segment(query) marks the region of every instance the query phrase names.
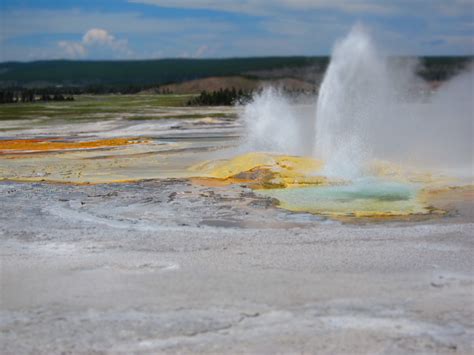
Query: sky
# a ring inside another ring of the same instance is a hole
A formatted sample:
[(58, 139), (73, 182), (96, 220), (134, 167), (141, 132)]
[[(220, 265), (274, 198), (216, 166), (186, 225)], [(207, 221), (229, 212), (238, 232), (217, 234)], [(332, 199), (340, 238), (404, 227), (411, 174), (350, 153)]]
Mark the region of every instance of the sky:
[(0, 61), (26, 61), (52, 59), (127, 59), (247, 57), (252, 56), (329, 55), (335, 41), (345, 35), (355, 23), (361, 23), (369, 29), (379, 45), (389, 54), (402, 55), (474, 55), (474, 0), (190, 0), (0, 0)]

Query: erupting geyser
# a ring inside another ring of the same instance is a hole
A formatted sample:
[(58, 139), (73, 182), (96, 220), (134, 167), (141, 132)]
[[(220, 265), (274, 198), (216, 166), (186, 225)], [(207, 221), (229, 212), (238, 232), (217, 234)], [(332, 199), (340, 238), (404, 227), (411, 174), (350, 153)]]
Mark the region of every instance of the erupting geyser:
[(242, 141), (245, 149), (251, 151), (267, 151), (288, 154), (293, 154), (297, 155), (305, 153), (303, 149), (302, 141), (306, 128), (301, 118), (296, 113), (288, 98), (279, 89), (271, 87), (267, 87), (261, 92), (254, 96), (252, 101), (244, 107), (243, 118), (246, 131)]
[(389, 83), (387, 83), (387, 70), (385, 61), (378, 55), (370, 38), (361, 26), (356, 26), (347, 37), (337, 44), (332, 55), (331, 62), (321, 86), (317, 104), (316, 134), (315, 155), (326, 161), (325, 174), (352, 178), (361, 174), (364, 162), (367, 162), (371, 155), (367, 132), (373, 120), (382, 118), (383, 112), (379, 109), (386, 105), (390, 96)]
[(381, 53), (376, 47), (367, 30), (362, 25), (356, 25), (347, 36), (336, 44), (317, 99), (316, 114), (311, 116), (300, 110), (280, 90), (269, 87), (256, 95), (251, 102), (244, 107), (243, 120), (246, 130), (241, 148), (245, 151), (262, 151), (294, 155), (310, 155), (325, 162), (322, 175), (350, 180), (370, 175), (370, 168), (375, 160), (381, 160), (416, 169), (444, 173), (456, 176), (473, 177), (473, 94), (474, 72), (472, 66), (434, 91), (415, 72), (417, 63), (415, 59), (389, 57)]
[[(434, 90), (416, 74), (417, 60), (385, 56), (377, 49), (368, 32), (362, 25), (356, 25), (349, 34), (335, 45), (316, 103), (316, 114), (306, 115), (279, 90), (268, 88), (257, 94), (243, 110), (243, 119), (246, 130), (242, 147), (244, 151), (261, 151), (280, 154), (260, 157), (263, 163), (246, 170), (240, 165), (247, 174), (240, 174), (226, 166), (220, 170), (232, 171), (235, 177), (265, 177), (266, 181), (258, 186), (265, 188), (260, 193), (277, 198), (282, 206), (291, 210), (333, 215), (370, 216), (393, 216), (434, 213), (422, 196), (433, 187), (472, 184), (473, 166), (473, 93), (474, 71), (470, 68)], [(296, 155), (312, 155), (314, 163), (307, 165), (309, 160), (294, 158), (291, 165), (281, 154)], [(308, 172), (308, 165), (318, 167)], [(242, 160), (247, 161), (251, 155)]]
[(426, 168), (445, 171), (456, 174), (472, 175), (473, 95), (473, 70), (466, 72), (446, 83), (435, 94), (429, 95), (429, 86), (415, 75), (415, 61), (399, 60), (381, 55), (377, 50), (367, 31), (360, 25), (356, 25), (344, 39), (336, 44), (317, 100), (314, 156), (325, 161), (324, 174), (350, 179), (366, 175), (369, 165), (376, 159), (411, 165), (422, 169)]

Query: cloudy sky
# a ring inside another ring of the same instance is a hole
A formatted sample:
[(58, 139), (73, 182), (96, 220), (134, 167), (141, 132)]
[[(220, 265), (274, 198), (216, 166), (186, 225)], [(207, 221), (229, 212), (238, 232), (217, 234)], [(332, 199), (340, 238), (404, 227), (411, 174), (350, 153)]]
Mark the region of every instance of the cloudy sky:
[(25, 61), (62, 58), (75, 59), (128, 59), (181, 57), (196, 58), (275, 55), (324, 55), (330, 53), (334, 41), (344, 35), (355, 23), (360, 22), (370, 29), (379, 44), (388, 52), (394, 54), (441, 55), (474, 54), (474, 0), (79, 0), (0, 0), (0, 61)]

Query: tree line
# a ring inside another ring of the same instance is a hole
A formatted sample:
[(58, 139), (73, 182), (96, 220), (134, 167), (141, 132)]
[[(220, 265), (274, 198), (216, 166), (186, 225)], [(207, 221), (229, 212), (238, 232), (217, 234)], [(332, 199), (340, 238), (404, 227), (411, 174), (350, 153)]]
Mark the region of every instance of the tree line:
[[(74, 95), (89, 94), (95, 95), (112, 94), (135, 94), (151, 87), (139, 85), (137, 86), (114, 87), (99, 85), (95, 85), (83, 88), (79, 87), (61, 87), (33, 89), (17, 87), (17, 88), (0, 89), (0, 104), (24, 103), (64, 101), (74, 101)], [(262, 89), (253, 90), (249, 90), (221, 88), (220, 90), (208, 91), (204, 90), (197, 96), (187, 102), (187, 106), (230, 106), (236, 104), (243, 104), (251, 100), (252, 96)], [(309, 93), (303, 90), (282, 88), (287, 97), (297, 97)], [(174, 94), (167, 88), (158, 89), (155, 85), (152, 89), (154, 94), (167, 95)], [(315, 90), (310, 93), (315, 95)]]
[(242, 89), (236, 90), (235, 88), (229, 89), (228, 88), (222, 89), (210, 92), (203, 90), (200, 95), (188, 101), (187, 106), (228, 106), (250, 100), (252, 93), (251, 91), (243, 91)]
[(161, 88), (151, 84), (143, 85), (136, 84), (134, 85), (106, 85), (97, 84), (81, 87), (48, 87), (40, 88), (12, 87), (0, 88), (0, 104), (13, 103), (48, 102), (49, 101), (73, 101), (75, 95), (89, 94), (94, 95), (119, 94), (127, 95), (139, 93), (146, 90), (152, 90), (153, 93), (165, 95), (174, 93), (167, 88)]
[[(250, 101), (255, 94), (259, 94), (264, 89), (260, 88), (255, 90), (243, 91), (242, 89), (236, 90), (235, 88), (229, 89), (221, 89), (209, 92), (205, 90), (201, 92), (199, 96), (195, 97), (188, 101), (187, 106), (230, 106), (236, 104), (244, 104)], [(281, 90), (285, 96), (291, 99), (296, 99), (304, 96), (316, 94), (316, 90), (292, 89), (284, 87)]]
[(15, 103), (30, 103), (37, 102), (60, 101), (73, 101), (74, 99), (73, 95), (65, 93), (58, 91), (39, 90), (31, 89), (5, 89), (0, 91), (0, 104)]
[[(36, 83), (51, 83), (51, 85), (76, 86), (85, 86), (93, 84), (101, 84), (113, 86), (150, 84), (163, 86), (168, 83), (181, 82), (208, 77), (221, 76), (252, 75), (260, 73), (283, 70), (287, 76), (293, 76), (292, 72), (301, 74), (302, 69), (313, 71), (322, 75), (325, 71), (331, 58), (324, 56), (322, 57), (266, 57), (244, 58), (210, 59), (163, 59), (159, 60), (95, 61), (48, 60), (33, 62), (8, 62), (0, 63), (0, 85), (19, 85), (30, 86)], [(457, 72), (459, 67), (465, 67), (474, 59), (473, 55), (457, 57), (417, 57), (420, 63), (419, 74), (427, 80), (445, 80)], [(410, 57), (391, 57), (396, 60), (415, 59)]]

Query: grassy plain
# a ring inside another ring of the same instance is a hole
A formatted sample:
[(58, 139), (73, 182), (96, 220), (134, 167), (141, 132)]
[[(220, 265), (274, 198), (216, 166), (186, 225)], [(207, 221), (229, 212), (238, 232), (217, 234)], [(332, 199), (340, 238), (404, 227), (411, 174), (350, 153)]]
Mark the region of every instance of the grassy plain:
[(98, 119), (102, 120), (116, 117), (118, 113), (127, 112), (132, 119), (134, 115), (147, 116), (147, 113), (153, 113), (157, 108), (166, 107), (183, 107), (195, 95), (147, 95), (82, 95), (76, 96), (74, 101), (25, 103), (9, 104), (0, 105), (0, 120), (48, 119), (75, 120), (89, 120)]

